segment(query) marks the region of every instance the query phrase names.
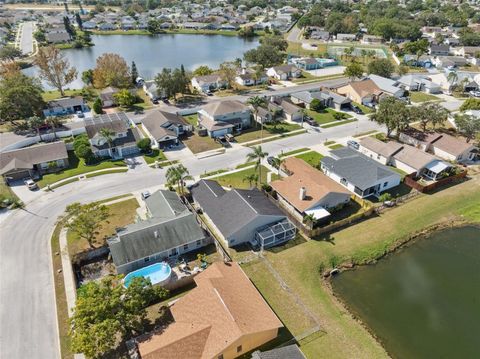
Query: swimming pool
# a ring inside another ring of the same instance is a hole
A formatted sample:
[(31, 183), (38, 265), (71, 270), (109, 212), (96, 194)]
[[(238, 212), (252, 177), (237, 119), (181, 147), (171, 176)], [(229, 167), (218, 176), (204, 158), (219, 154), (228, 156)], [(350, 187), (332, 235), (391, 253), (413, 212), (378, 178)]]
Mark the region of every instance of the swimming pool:
[(169, 280), (171, 273), (171, 268), (168, 263), (163, 262), (161, 263), (156, 263), (152, 265), (145, 267), (139, 269), (129, 273), (124, 279), (124, 285), (127, 289), (132, 279), (138, 277), (142, 277), (150, 279), (152, 285), (162, 285), (166, 284)]

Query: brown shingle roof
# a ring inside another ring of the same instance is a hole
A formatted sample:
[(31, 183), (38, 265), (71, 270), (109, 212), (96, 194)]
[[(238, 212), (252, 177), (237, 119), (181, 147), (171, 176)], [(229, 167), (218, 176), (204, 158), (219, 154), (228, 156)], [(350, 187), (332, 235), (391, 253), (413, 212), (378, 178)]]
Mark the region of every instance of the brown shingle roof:
[(459, 156), (474, 145), (471, 143), (467, 143), (465, 139), (463, 138), (454, 137), (450, 135), (446, 134), (441, 134), (441, 137), (433, 141), (432, 144), (435, 147), (443, 151), (455, 156)]
[(391, 157), (393, 155), (400, 150), (404, 145), (393, 141), (383, 142), (372, 137), (366, 137), (359, 141), (360, 145), (370, 150), (387, 158)]
[(382, 94), (382, 91), (372, 80), (368, 79), (367, 80), (352, 82), (349, 84), (353, 90), (363, 98), (364, 97), (374, 94), (374, 95), (378, 95)]
[[(271, 187), (291, 204), (300, 212), (304, 212), (316, 204), (327, 195), (333, 192), (347, 194), (351, 194), (348, 190), (308, 164), (304, 161), (295, 157), (291, 157), (284, 160), (283, 167), (292, 174), (288, 177), (271, 182)], [(299, 196), (300, 187), (306, 188), (307, 196), (302, 200)]]
[(15, 166), (20, 166), (23, 168), (33, 168), (33, 165), (68, 158), (68, 155), (64, 141), (55, 142), (17, 149), (0, 153), (0, 172), (4, 172), (4, 170), (9, 170), (14, 169)]
[(426, 167), (430, 163), (438, 159), (438, 158), (421, 150), (409, 145), (405, 145), (402, 149), (392, 157), (397, 160), (404, 163), (418, 171)]
[(280, 328), (282, 324), (261, 296), (237, 263), (230, 263), (216, 262), (203, 272), (195, 277), (196, 287), (172, 305), (171, 309), (175, 322), (168, 326), (162, 333), (154, 335), (145, 341), (139, 343), (138, 347), (142, 358), (152, 359), (203, 358), (214, 358), (225, 349), (243, 336)]

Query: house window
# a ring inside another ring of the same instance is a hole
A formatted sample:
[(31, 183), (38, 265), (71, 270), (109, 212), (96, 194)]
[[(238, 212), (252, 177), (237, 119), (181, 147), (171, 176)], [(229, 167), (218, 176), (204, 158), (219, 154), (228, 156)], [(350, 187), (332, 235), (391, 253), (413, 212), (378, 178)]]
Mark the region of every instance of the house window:
[(197, 246), (200, 246), (201, 244), (201, 240), (197, 240), (196, 243)]
[(183, 247), (184, 250), (187, 250), (188, 248), (188, 244), (185, 244)]
[(385, 182), (383, 185), (383, 187), (386, 187), (388, 184), (388, 182)]
[(343, 185), (347, 186), (348, 184), (347, 180), (345, 178), (341, 178), (340, 183)]
[(237, 346), (237, 353), (240, 353), (242, 350), (242, 345), (238, 345), (240, 346)]

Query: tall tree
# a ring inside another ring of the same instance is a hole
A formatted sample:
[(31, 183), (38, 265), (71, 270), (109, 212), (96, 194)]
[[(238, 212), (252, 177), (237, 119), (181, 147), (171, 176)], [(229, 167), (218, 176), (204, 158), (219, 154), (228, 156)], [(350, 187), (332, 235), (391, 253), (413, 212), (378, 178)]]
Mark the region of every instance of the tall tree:
[(167, 183), (172, 186), (177, 184), (178, 190), (179, 188), (181, 194), (184, 194), (184, 184), (186, 180), (192, 180), (193, 178), (189, 173), (188, 169), (181, 164), (180, 165), (174, 166), (169, 167), (166, 173), (166, 175)]
[(69, 11), (69, 10), (67, 2), (65, 2), (63, 3), (65, 10), (65, 11), (68, 15)]
[(53, 87), (59, 90), (62, 96), (65, 96), (64, 87), (75, 80), (77, 76), (77, 71), (75, 67), (70, 66), (69, 62), (57, 47), (56, 46), (40, 47), (35, 59), (35, 63), (38, 67), (40, 71), (39, 76)]
[(132, 61), (131, 68), (131, 74), (132, 82), (135, 86), (136, 82), (136, 81), (139, 75), (138, 72), (136, 65), (134, 61)]
[(406, 106), (404, 102), (392, 96), (389, 96), (380, 101), (377, 111), (372, 115), (371, 120), (377, 122), (378, 124), (385, 125), (387, 129), (387, 136), (391, 135), (393, 131), (397, 131), (397, 136), (399, 132), (405, 129), (411, 121), (411, 114), (409, 110)]
[(237, 67), (235, 63), (233, 62), (223, 62), (220, 66), (219, 73), (221, 77), (227, 84), (227, 88), (232, 88), (235, 83), (235, 79), (237, 74)]
[(268, 156), (268, 153), (263, 151), (261, 146), (255, 146), (257, 147), (252, 147), (252, 152), (248, 153), (247, 156), (247, 162), (250, 162), (255, 161), (255, 168), (258, 172), (258, 177), (260, 182), (261, 182), (262, 176), (262, 167), (261, 162), (264, 158)]
[(424, 103), (419, 106), (410, 108), (411, 118), (415, 120), (420, 122), (423, 132), (425, 132), (429, 123), (435, 128), (438, 125), (440, 125), (446, 122), (448, 118), (448, 112), (445, 108), (440, 105), (436, 103)]
[(75, 15), (75, 19), (78, 26), (80, 30), (83, 30), (83, 22), (81, 18), (79, 13), (76, 13)]
[(75, 30), (71, 23), (69, 18), (66, 15), (63, 19), (65, 31), (69, 34), (71, 38), (75, 38)]
[(250, 174), (245, 176), (243, 179), (243, 181), (247, 181), (249, 183), (249, 187), (252, 188), (252, 184), (255, 183), (255, 184), (258, 188), (258, 174), (254, 173), (250, 173)]
[(209, 67), (205, 65), (201, 65), (193, 71), (193, 75), (196, 76), (204, 76), (209, 75), (213, 73), (213, 70)]
[(352, 81), (357, 78), (359, 78), (363, 76), (363, 66), (357, 62), (353, 61), (347, 66), (346, 67), (344, 71), (344, 75), (346, 76)]
[(450, 85), (450, 89), (454, 88), (456, 85), (458, 81), (458, 75), (456, 71), (450, 71), (447, 76), (447, 81), (448, 81)]
[(88, 70), (83, 71), (81, 77), (83, 82), (88, 86), (92, 85), (93, 83), (93, 71), (92, 69), (88, 69)]
[[(248, 104), (252, 106), (254, 114), (254, 119), (256, 125), (257, 123), (258, 110), (265, 102), (265, 101), (262, 97), (258, 96), (252, 96), (254, 97), (250, 97), (247, 101)], [(262, 127), (263, 125), (263, 121), (261, 121), (262, 123)]]
[(464, 114), (457, 114), (454, 118), (455, 124), (458, 128), (459, 132), (465, 136), (468, 142), (477, 137), (480, 132), (480, 118)]
[(18, 49), (11, 45), (7, 45), (0, 48), (0, 60), (8, 60), (12, 61), (16, 58), (21, 57), (22, 56), (22, 52)]
[(77, 202), (67, 206), (66, 213), (71, 217), (66, 226), (69, 230), (77, 234), (81, 238), (86, 240), (92, 249), (94, 246), (94, 239), (99, 230), (103, 227), (103, 222), (109, 217), (109, 210), (106, 206), (94, 202), (92, 203), (83, 205)]
[(390, 78), (395, 68), (391, 61), (388, 59), (377, 59), (372, 61), (368, 64), (367, 69), (369, 74), (373, 74), (384, 77), (389, 78)]
[(56, 133), (57, 128), (58, 128), (62, 125), (64, 121), (62, 118), (55, 116), (49, 116), (45, 118), (45, 123), (51, 127), (54, 135), (54, 139), (56, 139), (57, 138)]
[(96, 59), (96, 66), (93, 72), (93, 82), (95, 88), (103, 88), (110, 86), (121, 88), (129, 88), (131, 85), (131, 79), (130, 70), (127, 64), (123, 58), (117, 54), (109, 53), (105, 53)]
[(244, 53), (244, 60), (247, 62), (260, 65), (263, 68), (271, 67), (282, 63), (284, 59), (285, 55), (279, 49), (274, 47), (270, 45), (262, 45), (258, 47), (250, 50)]
[(39, 138), (41, 142), (42, 140), (40, 129), (45, 123), (43, 119), (38, 116), (33, 116), (28, 119), (28, 121), (29, 127), (33, 129), (38, 133), (36, 134), (40, 137)]
[(8, 72), (2, 72), (2, 77), (0, 80), (0, 118), (5, 121), (9, 121), (13, 122), (17, 120), (28, 118), (35, 115), (41, 116), (45, 105), (42, 95), (43, 89), (39, 80), (25, 75), (21, 72), (12, 69)]
[(100, 137), (107, 143), (110, 149), (111, 149), (115, 138), (115, 132), (108, 128), (101, 128), (99, 132)]

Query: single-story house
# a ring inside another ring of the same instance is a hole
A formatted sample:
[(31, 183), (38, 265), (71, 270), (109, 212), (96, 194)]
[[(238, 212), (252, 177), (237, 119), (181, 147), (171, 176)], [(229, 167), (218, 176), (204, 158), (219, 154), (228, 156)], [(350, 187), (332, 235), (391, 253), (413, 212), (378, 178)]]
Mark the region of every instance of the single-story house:
[(478, 54), (480, 53), (480, 46), (462, 46), (454, 51), (454, 55), (458, 56), (467, 57), (474, 57)]
[(241, 71), (241, 73), (236, 76), (235, 81), (237, 83), (243, 86), (252, 86), (262, 84), (268, 82), (268, 77), (266, 73), (267, 72), (262, 72), (259, 77), (258, 75), (257, 75), (255, 70), (243, 68)]
[(221, 262), (214, 262), (203, 272), (194, 277), (196, 287), (170, 305), (169, 308), (173, 321), (160, 331), (136, 339), (139, 357), (143, 359), (213, 358), (218, 359), (227, 359), (239, 357), (276, 338), (279, 330), (283, 325), (238, 264), (234, 262), (227, 263)]
[(360, 153), (349, 148), (343, 148), (330, 151), (330, 155), (321, 159), (321, 169), (326, 175), (346, 188), (358, 196), (362, 198), (370, 196), (378, 196), (382, 192), (399, 185), (401, 178), (398, 173), (368, 157)]
[(441, 85), (431, 81), (428, 77), (423, 75), (417, 74), (408, 74), (401, 77), (397, 80), (398, 86), (408, 91), (422, 91), (431, 94), (441, 93), (442, 89)]
[(216, 74), (211, 74), (213, 75), (197, 76), (193, 77), (191, 81), (192, 86), (196, 89), (202, 92), (206, 93), (212, 91), (218, 90), (218, 89), (226, 87), (227, 83), (220, 75)]
[(179, 138), (192, 130), (192, 126), (180, 115), (159, 110), (154, 110), (149, 112), (142, 121), (143, 126), (147, 135), (151, 139), (152, 147), (164, 148), (173, 144), (178, 144)]
[(398, 82), (394, 80), (377, 75), (373, 74), (369, 75), (369, 77), (371, 81), (372, 80), (383, 93), (397, 98), (401, 98), (403, 97), (405, 92), (402, 88), (398, 86)]
[(156, 101), (164, 97), (165, 95), (164, 90), (159, 93), (158, 88), (155, 81), (154, 80), (144, 81), (143, 88), (145, 93), (152, 101)]
[(354, 34), (342, 34), (340, 33), (336, 35), (336, 39), (335, 42), (351, 42), (356, 40), (356, 35)]
[(277, 194), (279, 204), (286, 209), (301, 222), (306, 215), (313, 215), (315, 219), (321, 219), (330, 216), (330, 211), (349, 203), (352, 194), (342, 186), (302, 160), (294, 157), (290, 157), (285, 160), (282, 167), (290, 176), (271, 182), (270, 185)]
[(403, 62), (408, 65), (411, 66), (415, 66), (419, 67), (430, 68), (434, 66), (432, 57), (427, 55), (423, 55), (419, 57), (417, 55), (409, 54), (405, 54), (403, 58)]
[(369, 79), (364, 79), (366, 80), (351, 82), (344, 86), (342, 86), (336, 89), (337, 93), (341, 95), (345, 96), (355, 102), (361, 104), (369, 105), (370, 104), (374, 105), (378, 103), (383, 96), (385, 96), (384, 92), (379, 88), (373, 80)]
[(280, 66), (272, 67), (267, 70), (267, 75), (274, 78), (278, 80), (288, 80), (292, 78), (297, 78), (301, 77), (302, 73), (301, 69), (293, 65), (282, 65)]
[(271, 102), (267, 102), (265, 105), (258, 107), (257, 112), (256, 114), (253, 114), (254, 120), (258, 122), (259, 123), (267, 123), (271, 122), (276, 119), (277, 119), (283, 115), (283, 108), (275, 103)]
[(114, 30), (118, 27), (115, 24), (107, 22), (106, 22), (99, 25), (98, 28), (101, 31), (109, 31)]
[(97, 25), (94, 21), (86, 21), (82, 23), (82, 26), (84, 30), (91, 30), (96, 29)]
[(65, 32), (47, 32), (45, 36), (48, 43), (54, 44), (65, 43), (71, 41), (71, 37), (69, 33)]
[[(85, 119), (85, 128), (91, 147), (93, 154), (98, 157), (110, 157), (114, 159), (123, 158), (127, 156), (136, 154), (140, 151), (137, 146), (137, 142), (142, 139), (141, 135), (136, 127), (130, 128), (130, 122), (127, 116), (124, 112), (114, 112), (116, 113), (105, 114)], [(114, 135), (109, 139), (101, 135), (101, 129), (109, 129)]]
[(70, 114), (74, 114), (79, 111), (84, 112), (89, 110), (87, 105), (84, 100), (80, 95), (75, 97), (67, 97), (54, 100), (48, 102), (47, 107), (43, 110), (44, 116), (60, 116)]
[(455, 137), (446, 133), (430, 132), (423, 132), (410, 127), (402, 132), (399, 137), (400, 141), (411, 145), (449, 161), (466, 162), (480, 160), (479, 148), (471, 142), (467, 142), (463, 137)]
[(383, 38), (380, 36), (368, 35), (364, 35), (361, 41), (361, 43), (366, 44), (382, 44), (383, 42)]
[(302, 91), (295, 93), (291, 94), (291, 99), (294, 104), (299, 104), (305, 106), (305, 108), (310, 109), (310, 105), (313, 99), (317, 99), (321, 101), (322, 105), (325, 107), (331, 107), (337, 110), (341, 110), (350, 107), (352, 101), (351, 99), (328, 90), (324, 89), (323, 90), (310, 92), (308, 91)]
[(68, 166), (68, 155), (65, 143), (61, 140), (56, 142), (46, 143), (3, 152), (0, 153), (0, 173), (6, 181), (8, 183), (28, 177), (36, 177), (46, 172), (53, 171), (64, 168)]
[(465, 66), (467, 63), (467, 59), (463, 57), (459, 56), (439, 56), (433, 60), (433, 62), (437, 68), (443, 68), (458, 67)]
[(258, 350), (252, 353), (251, 359), (307, 359), (303, 353), (300, 349), (297, 344), (292, 344), (286, 346), (280, 347), (262, 352)]
[(282, 98), (275, 98), (273, 101), (278, 105), (282, 107), (283, 111), (282, 110), (283, 116), (287, 121), (301, 121), (303, 116), (303, 109), (300, 107), (294, 104), (290, 101), (286, 99)]
[(160, 262), (197, 249), (211, 243), (210, 239), (199, 225), (195, 217), (181, 201), (175, 192), (166, 190), (159, 190), (145, 200), (150, 218), (138, 222), (117, 230), (116, 235), (107, 241), (114, 264), (118, 273), (125, 274), (156, 262)]
[(190, 188), (192, 196), (197, 207), (202, 210), (228, 247), (249, 243), (255, 246), (270, 247), (288, 241), (296, 236), (296, 228), (287, 218), (285, 214), (268, 199), (263, 193), (256, 189), (250, 190), (232, 189), (227, 191), (215, 181), (207, 180), (201, 180)]
[(203, 107), (198, 113), (198, 123), (200, 127), (206, 129), (210, 137), (219, 137), (229, 133), (232, 133), (240, 131), (244, 128), (250, 127), (251, 121), (251, 111), (249, 107), (238, 101), (228, 100), (223, 101), (213, 102)]
[(109, 107), (116, 106), (117, 102), (114, 95), (121, 91), (117, 88), (109, 86), (101, 91), (99, 96), (101, 100), (103, 109), (104, 108), (108, 108)]
[(429, 49), (429, 54), (433, 56), (448, 56), (450, 52), (450, 46), (447, 44), (439, 44), (431, 43)]
[(447, 174), (453, 166), (442, 161), (436, 157), (417, 148), (407, 145), (399, 143), (393, 141), (383, 142), (371, 137), (365, 137), (359, 142), (360, 146), (359, 151), (369, 157), (385, 165), (389, 165), (397, 168), (408, 174), (413, 174), (417, 177), (425, 176), (433, 180), (438, 180)]

